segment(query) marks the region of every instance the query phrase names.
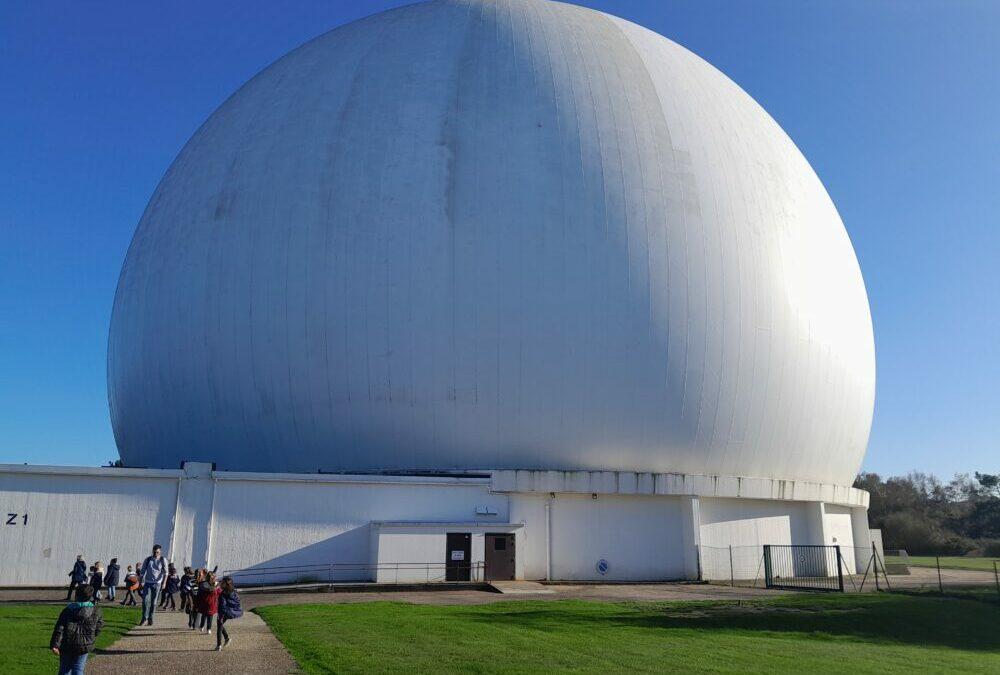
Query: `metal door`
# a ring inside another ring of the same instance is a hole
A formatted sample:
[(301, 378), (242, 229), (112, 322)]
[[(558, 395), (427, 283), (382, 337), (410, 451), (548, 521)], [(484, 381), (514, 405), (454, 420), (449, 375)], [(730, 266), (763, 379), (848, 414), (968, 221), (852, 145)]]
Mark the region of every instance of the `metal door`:
[(497, 533), (495, 534), (486, 534), (485, 541), (485, 580), (515, 580), (515, 539), (514, 534), (506, 533)]
[(471, 533), (446, 533), (446, 572), (445, 577), (446, 581), (470, 581), (471, 571)]

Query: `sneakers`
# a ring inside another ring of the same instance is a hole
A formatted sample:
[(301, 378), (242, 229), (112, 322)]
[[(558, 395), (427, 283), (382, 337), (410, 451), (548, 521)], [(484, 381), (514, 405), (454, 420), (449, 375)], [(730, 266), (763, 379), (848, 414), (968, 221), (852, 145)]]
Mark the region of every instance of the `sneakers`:
[(138, 625), (140, 627), (145, 625), (146, 621), (146, 619), (142, 618), (144, 619), (141, 619)]
[(216, 651), (222, 651), (224, 644), (220, 644), (216, 646)]
[(211, 629), (207, 629), (207, 631), (206, 631), (208, 635), (211, 635), (212, 634), (212, 630)]

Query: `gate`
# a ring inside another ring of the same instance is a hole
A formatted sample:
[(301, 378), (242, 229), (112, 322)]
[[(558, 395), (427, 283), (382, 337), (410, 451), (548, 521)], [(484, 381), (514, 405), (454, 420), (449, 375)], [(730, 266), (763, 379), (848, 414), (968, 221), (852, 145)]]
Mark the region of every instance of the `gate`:
[(808, 545), (763, 545), (766, 588), (832, 591), (844, 592), (844, 580), (840, 546)]

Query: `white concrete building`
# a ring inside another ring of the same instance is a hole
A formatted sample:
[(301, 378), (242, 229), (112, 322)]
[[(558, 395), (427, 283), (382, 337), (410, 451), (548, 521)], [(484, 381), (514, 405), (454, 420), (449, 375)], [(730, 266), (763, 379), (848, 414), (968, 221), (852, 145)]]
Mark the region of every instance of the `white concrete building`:
[(865, 494), (849, 488), (866, 451), (874, 400), (874, 345), (867, 296), (853, 248), (833, 203), (807, 161), (771, 117), (727, 77), (686, 49), (637, 25), (593, 10), (542, 0), (438, 0), (404, 7), (340, 27), (294, 50), (248, 82), (212, 115), (185, 146), (149, 201), (125, 261), (113, 309), (108, 358), (109, 400), (118, 449), (129, 470), (2, 469), (0, 493), (10, 513), (28, 513), (27, 525), (3, 531), (0, 583), (55, 583), (78, 550), (95, 557), (140, 555), (156, 538), (176, 560), (235, 568), (338, 564), (341, 575), (373, 565), (427, 564), (468, 563), (461, 571), (536, 579), (670, 579), (714, 575), (716, 548), (786, 543), (866, 543)]
[[(762, 479), (725, 480), (718, 477), (618, 472), (494, 471), (482, 477), (382, 476), (310, 474), (267, 474), (212, 471), (210, 465), (188, 463), (183, 470), (0, 466), (0, 501), (9, 513), (1, 542), (0, 586), (62, 584), (78, 552), (90, 562), (117, 557), (123, 565), (143, 559), (154, 541), (162, 545), (168, 558), (182, 564), (258, 571), (241, 575), (243, 583), (281, 582), (308, 577), (320, 581), (436, 581), (446, 578), (449, 565), (462, 581), (500, 578), (617, 581), (729, 578), (729, 568), (705, 553), (712, 548), (752, 548), (757, 561), (761, 544), (840, 543), (853, 571), (852, 548), (870, 546), (866, 517), (867, 492), (830, 485)], [(757, 570), (738, 571), (742, 578), (753, 578)], [(449, 543), (449, 534), (469, 543)], [(500, 538), (507, 553), (495, 551)]]

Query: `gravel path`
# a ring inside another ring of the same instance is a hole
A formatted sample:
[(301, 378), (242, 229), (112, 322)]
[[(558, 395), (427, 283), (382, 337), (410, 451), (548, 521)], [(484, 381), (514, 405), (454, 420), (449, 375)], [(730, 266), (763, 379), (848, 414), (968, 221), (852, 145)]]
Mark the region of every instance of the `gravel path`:
[(88, 662), (88, 673), (132, 675), (145, 672), (184, 673), (194, 672), (207, 673), (215, 671), (230, 673), (287, 673), (298, 672), (296, 664), (260, 617), (246, 610), (242, 617), (226, 625), (232, 641), (222, 652), (215, 652), (215, 635), (205, 635), (187, 628), (187, 614), (180, 612), (156, 612), (153, 627), (136, 627), (107, 649), (93, 656)]

